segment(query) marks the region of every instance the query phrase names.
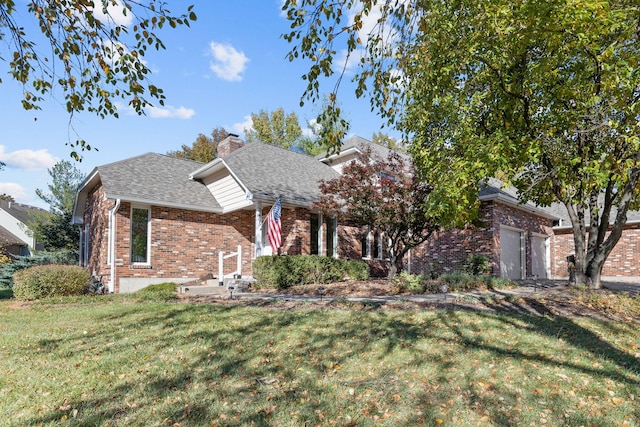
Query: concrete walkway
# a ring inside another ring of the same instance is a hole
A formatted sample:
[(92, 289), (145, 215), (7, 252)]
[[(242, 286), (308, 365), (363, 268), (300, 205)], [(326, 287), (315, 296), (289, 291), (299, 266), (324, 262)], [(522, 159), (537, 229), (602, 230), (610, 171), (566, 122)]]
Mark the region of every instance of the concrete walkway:
[[(520, 286), (516, 288), (491, 291), (482, 291), (462, 293), (423, 294), (407, 295), (367, 296), (340, 296), (302, 295), (249, 292), (236, 292), (230, 293), (225, 287), (213, 286), (193, 286), (182, 289), (182, 293), (188, 295), (198, 295), (224, 299), (251, 299), (317, 302), (341, 299), (353, 302), (364, 302), (377, 304), (410, 302), (421, 303), (440, 303), (468, 298), (476, 299), (489, 298), (504, 298), (510, 295), (519, 296), (532, 295), (538, 292), (566, 284), (567, 280), (541, 280), (524, 280), (518, 281)], [(614, 282), (603, 282), (604, 288), (626, 291), (635, 296), (640, 296), (640, 283)]]

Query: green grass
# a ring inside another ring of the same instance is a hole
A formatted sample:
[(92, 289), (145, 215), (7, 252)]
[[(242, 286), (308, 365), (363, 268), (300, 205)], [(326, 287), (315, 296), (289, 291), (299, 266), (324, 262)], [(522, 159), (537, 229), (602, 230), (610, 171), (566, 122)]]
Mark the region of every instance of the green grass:
[(476, 425), (591, 425), (598, 426), (637, 425), (640, 415), (640, 333), (637, 324), (544, 316), (511, 315), (447, 310), (412, 311), (290, 310), (219, 305), (191, 305), (162, 301), (143, 301), (133, 296), (92, 296), (23, 306), (11, 301), (0, 301), (0, 410), (3, 426), (256, 426), (351, 425), (355, 426)]

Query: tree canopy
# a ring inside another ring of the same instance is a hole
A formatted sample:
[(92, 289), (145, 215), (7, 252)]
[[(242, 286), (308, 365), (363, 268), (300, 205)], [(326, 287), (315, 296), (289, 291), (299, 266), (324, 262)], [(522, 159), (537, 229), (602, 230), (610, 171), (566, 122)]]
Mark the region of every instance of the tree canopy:
[(49, 205), (49, 212), (33, 214), (27, 225), (38, 243), (42, 243), (46, 251), (64, 250), (77, 250), (79, 239), (79, 229), (71, 223), (77, 188), (84, 179), (84, 174), (69, 161), (64, 160), (56, 163), (48, 172), (52, 181), (47, 185), (48, 191), (37, 189), (36, 194), (39, 198)]
[(216, 127), (211, 132), (210, 137), (200, 133), (191, 146), (183, 144), (180, 150), (172, 151), (168, 152), (167, 155), (178, 158), (187, 159), (207, 163), (215, 159), (217, 155), (217, 147), (218, 143), (226, 138), (229, 133), (222, 127)]
[[(428, 207), (450, 221), (468, 219), (469, 207), (477, 206), (477, 187), (480, 180), (501, 173), (519, 189), (521, 199), (544, 205), (560, 202), (568, 212), (573, 230), (578, 281), (599, 287), (602, 265), (621, 236), (628, 210), (638, 208), (638, 179), (640, 175), (640, 129), (637, 124), (640, 94), (640, 6), (634, 1), (579, 0), (544, 2), (532, 0), (491, 0), (480, 2), (388, 2), (343, 0), (331, 3), (304, 0), (286, 2), (285, 7), (294, 29), (285, 37), (295, 43), (289, 58), (301, 57), (311, 60), (306, 97), (317, 97), (319, 78), (333, 74), (339, 45), (345, 49), (347, 58), (357, 58), (357, 95), (369, 94), (374, 108), (405, 132), (419, 172), (425, 178), (438, 177)], [(373, 18), (373, 29), (364, 25)]]
[[(197, 18), (190, 5), (183, 14), (172, 14), (165, 2), (154, 0), (139, 1), (127, 0), (71, 0), (16, 2), (12, 0), (0, 0), (0, 40), (4, 46), (0, 51), (0, 58), (8, 62), (10, 76), (23, 85), (22, 107), (27, 110), (40, 110), (46, 95), (61, 91), (64, 95), (64, 105), (71, 118), (76, 113), (86, 110), (103, 118), (109, 116), (118, 117), (116, 102), (121, 99), (140, 115), (153, 100), (163, 106), (165, 97), (162, 90), (147, 79), (150, 72), (143, 58), (149, 49), (161, 50), (165, 47), (157, 32), (166, 27), (187, 26)], [(91, 145), (84, 140), (67, 141), (72, 147), (71, 156), (79, 158), (77, 150), (91, 149)], [(26, 20), (33, 19), (41, 32), (34, 34)]]
[(403, 256), (412, 248), (427, 240), (431, 233), (439, 227), (435, 220), (427, 216), (424, 210), (424, 204), (432, 188), (428, 183), (418, 180), (411, 163), (404, 157), (392, 151), (387, 158), (381, 158), (373, 154), (368, 147), (352, 162), (345, 165), (341, 176), (335, 179), (321, 182), (320, 189), (322, 194), (319, 201), (313, 206), (324, 212), (332, 214), (339, 213), (346, 220), (364, 226), (369, 226), (383, 234), (386, 245), (386, 252), (390, 260), (389, 276), (393, 276), (403, 268)]
[(302, 136), (302, 130), (299, 123), (297, 115), (293, 113), (286, 114), (283, 108), (279, 108), (271, 112), (263, 110), (256, 114), (251, 114), (253, 127), (245, 131), (245, 136), (248, 142), (259, 141), (289, 149), (295, 146), (297, 142)]

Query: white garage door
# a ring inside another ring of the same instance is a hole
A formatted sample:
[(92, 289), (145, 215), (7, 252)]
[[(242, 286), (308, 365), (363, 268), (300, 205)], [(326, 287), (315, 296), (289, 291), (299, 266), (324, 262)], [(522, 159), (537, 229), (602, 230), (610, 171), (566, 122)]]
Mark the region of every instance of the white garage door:
[(508, 228), (501, 226), (500, 233), (500, 244), (501, 248), (500, 265), (501, 277), (511, 279), (520, 279), (523, 277), (522, 258), (523, 253), (522, 246), (523, 241), (522, 236), (522, 231)]
[(547, 278), (547, 240), (546, 236), (533, 235), (531, 239), (531, 263), (532, 275), (542, 278)]

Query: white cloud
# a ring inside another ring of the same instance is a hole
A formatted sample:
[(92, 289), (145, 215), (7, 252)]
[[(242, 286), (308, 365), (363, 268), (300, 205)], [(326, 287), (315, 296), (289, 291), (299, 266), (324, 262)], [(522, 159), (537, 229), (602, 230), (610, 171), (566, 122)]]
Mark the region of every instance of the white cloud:
[(115, 3), (113, 1), (109, 1), (107, 8), (108, 16), (103, 12), (100, 1), (95, 2), (99, 7), (94, 8), (94, 17), (104, 23), (114, 23), (117, 25), (129, 26), (133, 21), (134, 17), (132, 12), (126, 9), (126, 14), (122, 12), (125, 8), (120, 0), (116, 0)]
[(5, 152), (5, 147), (0, 144), (0, 161), (6, 164), (8, 167), (30, 171), (49, 168), (56, 164), (59, 159), (50, 154), (46, 149), (34, 150), (24, 149), (11, 152)]
[(210, 65), (210, 69), (220, 78), (230, 81), (242, 81), (242, 74), (246, 68), (246, 64), (250, 61), (243, 52), (237, 51), (233, 46), (214, 42), (210, 42), (210, 52), (214, 60)]
[(234, 132), (239, 134), (243, 134), (252, 129), (253, 129), (253, 124), (252, 119), (250, 115), (246, 116), (244, 116), (245, 121), (243, 122), (233, 124), (231, 127)]
[(307, 124), (307, 128), (303, 129), (303, 135), (307, 137), (314, 137), (319, 134), (322, 129), (322, 125), (316, 121), (318, 120), (314, 118), (314, 119), (309, 120)]
[(15, 202), (27, 203), (31, 200), (25, 189), (22, 185), (15, 183), (0, 182), (0, 194), (6, 194), (11, 196), (17, 201)]
[(192, 118), (195, 114), (195, 110), (191, 109), (181, 106), (177, 108), (169, 106), (161, 107), (156, 107), (150, 106), (145, 108), (145, 110), (149, 117), (154, 118), (169, 118), (188, 119)]
[[(148, 106), (144, 108), (144, 110), (147, 116), (151, 118), (161, 119), (166, 118), (174, 118), (187, 120), (191, 118), (196, 114), (195, 110), (182, 106), (178, 107), (166, 106)], [(113, 103), (119, 111), (129, 115), (137, 116), (137, 114), (131, 106), (118, 102)]]

